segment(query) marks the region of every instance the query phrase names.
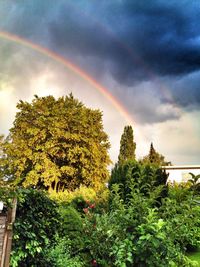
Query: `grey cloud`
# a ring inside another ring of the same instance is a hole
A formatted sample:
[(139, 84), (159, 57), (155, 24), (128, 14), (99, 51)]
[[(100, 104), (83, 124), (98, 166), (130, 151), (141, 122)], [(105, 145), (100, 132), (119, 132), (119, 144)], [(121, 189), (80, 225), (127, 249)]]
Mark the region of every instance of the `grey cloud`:
[[(117, 99), (120, 99), (120, 101), (128, 110), (132, 115), (133, 113), (133, 118), (136, 123), (140, 123), (144, 125), (149, 124), (159, 123), (169, 121), (175, 121), (181, 117), (182, 113), (182, 108), (175, 104), (175, 99), (169, 99), (167, 96), (168, 92), (171, 97), (171, 92), (167, 88), (167, 83), (166, 88), (162, 88), (162, 93), (158, 86), (154, 81), (145, 81), (130, 87), (124, 86), (120, 86), (116, 84), (112, 82), (109, 83), (109, 89), (112, 93), (112, 94), (117, 96)], [(162, 84), (164, 87), (164, 83), (162, 80)]]
[(29, 95), (29, 91), (31, 83), (31, 79), (38, 76), (42, 72), (48, 67), (49, 63), (49, 59), (42, 56), (36, 52), (31, 51), (31, 54), (29, 49), (24, 47), (4, 40), (3, 42), (0, 42), (0, 89), (1, 90), (2, 85), (6, 84), (7, 86), (15, 89), (14, 94), (19, 95), (19, 94), (24, 97)]
[[(0, 27), (29, 38), (35, 41), (46, 45), (55, 51), (65, 56), (90, 72), (103, 71), (99, 59), (106, 62), (108, 70), (119, 83), (130, 85), (142, 80), (150, 80), (152, 74), (164, 76), (168, 75), (173, 76), (180, 75), (184, 75), (199, 69), (200, 65), (200, 53), (199, 42), (190, 42), (194, 39), (198, 40), (198, 36), (200, 36), (200, 20), (199, 15), (200, 7), (198, 3), (194, 1), (170, 1), (158, 0), (140, 1), (134, 0), (118, 1), (114, 0), (106, 1), (64, 1), (54, 2), (49, 0), (39, 1), (21, 1), (17, 2), (11, 0), (3, 6), (6, 23), (1, 21)], [(90, 61), (86, 57), (94, 57), (98, 58), (97, 63), (91, 66)]]
[[(170, 80), (166, 83), (170, 89), (171, 94), (175, 103), (186, 110), (188, 110), (199, 109), (200, 105), (200, 71), (197, 71), (184, 76), (179, 79), (174, 80)], [(165, 98), (162, 102), (168, 102)]]
[[(96, 3), (96, 7), (95, 20), (92, 13), (82, 12), (74, 7), (67, 4), (62, 6), (59, 13), (57, 13), (58, 17), (54, 17), (49, 24), (49, 30), (51, 38), (54, 44), (54, 48), (60, 50), (64, 53), (68, 49), (72, 49), (74, 53), (79, 53), (85, 55), (94, 55), (109, 63), (110, 71), (119, 82), (128, 84), (133, 83), (138, 80), (149, 79), (150, 73), (154, 73), (158, 75), (184, 75), (200, 68), (200, 47), (187, 41), (199, 35), (200, 31), (195, 26), (200, 22), (197, 16), (200, 8), (192, 2), (185, 13), (184, 7), (178, 6), (174, 0), (172, 4), (166, 4), (166, 1), (147, 1), (136, 1), (112, 2), (112, 4), (106, 4), (104, 0), (104, 5), (102, 4), (99, 9)], [(93, 2), (93, 9), (94, 7), (96, 2)], [(96, 68), (99, 66), (92, 66)], [(114, 11), (113, 13), (111, 7)]]
[[(182, 1), (148, 0), (132, 0), (120, 1), (116, 0), (88, 1), (64, 1), (54, 2), (49, 0), (21, 1), (8, 1), (0, 4), (0, 14), (3, 18), (0, 23), (0, 28), (23, 36), (43, 45), (64, 56), (82, 68), (102, 83), (104, 74), (107, 71), (122, 88), (121, 92), (122, 96), (127, 87), (132, 88), (132, 96), (142, 94), (139, 90), (137, 84), (159, 77), (169, 82), (169, 90), (180, 107), (197, 108), (200, 102), (200, 92), (198, 88), (199, 74), (194, 80), (188, 77), (198, 72), (200, 65), (200, 19), (199, 15), (200, 7), (198, 2), (186, 0)], [(173, 114), (164, 114), (160, 115), (150, 111), (148, 106), (143, 108), (147, 116), (143, 121), (164, 120), (173, 118)], [(170, 100), (163, 97), (161, 93), (156, 96), (164, 103), (169, 104)], [(9, 68), (15, 72), (17, 67), (17, 62)], [(130, 103), (128, 109), (133, 110)]]

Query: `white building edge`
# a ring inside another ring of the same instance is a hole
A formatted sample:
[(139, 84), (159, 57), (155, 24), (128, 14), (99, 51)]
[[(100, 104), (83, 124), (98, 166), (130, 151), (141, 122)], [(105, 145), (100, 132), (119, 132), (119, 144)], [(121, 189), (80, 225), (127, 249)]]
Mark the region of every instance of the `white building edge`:
[(189, 173), (194, 173), (192, 174), (196, 175), (200, 174), (200, 165), (181, 165), (179, 166), (163, 166), (162, 168), (166, 170), (166, 171), (169, 175), (168, 180), (168, 182), (172, 183), (175, 182), (179, 183), (182, 182), (187, 182), (189, 178), (190, 180), (191, 178), (191, 174)]

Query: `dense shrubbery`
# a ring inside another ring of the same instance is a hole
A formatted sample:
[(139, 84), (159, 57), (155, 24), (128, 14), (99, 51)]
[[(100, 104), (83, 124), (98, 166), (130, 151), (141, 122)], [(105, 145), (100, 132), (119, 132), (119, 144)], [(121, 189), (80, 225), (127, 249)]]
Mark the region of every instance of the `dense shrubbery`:
[(71, 242), (68, 238), (62, 237), (64, 238), (58, 238), (57, 237), (55, 246), (51, 247), (47, 252), (46, 250), (46, 261), (49, 262), (49, 267), (86, 267), (86, 264), (81, 257), (77, 256), (73, 256), (71, 250)]
[(11, 266), (21, 266), (19, 267), (28, 266), (40, 266), (42, 267), (47, 266), (43, 252), (45, 248), (51, 247), (55, 240), (55, 235), (60, 228), (61, 218), (57, 210), (57, 205), (47, 197), (45, 193), (36, 190), (30, 189), (19, 190), (19, 195), (17, 208), (16, 221), (14, 227), (13, 247), (11, 261)]
[(172, 187), (170, 187), (169, 193), (169, 197), (163, 200), (162, 206), (159, 211), (160, 215), (167, 223), (166, 231), (168, 235), (174, 242), (179, 244), (183, 251), (190, 250), (196, 248), (200, 245), (200, 206), (196, 202), (196, 197), (193, 191), (191, 191), (187, 184), (181, 184), (179, 185), (175, 185)]
[(50, 192), (50, 198), (58, 203), (62, 206), (63, 205), (65, 206), (70, 205), (74, 207), (77, 210), (82, 213), (84, 208), (88, 207), (87, 206), (87, 202), (95, 202), (96, 204), (96, 210), (101, 211), (109, 208), (108, 207), (109, 192), (108, 188), (104, 185), (97, 191), (90, 187), (82, 186), (73, 191), (63, 190), (65, 191), (58, 192), (58, 193), (54, 191)]
[(166, 174), (157, 167), (149, 165), (141, 165), (135, 162), (128, 162), (121, 166), (115, 167), (115, 180), (112, 172), (112, 184), (109, 200), (106, 190), (102, 191), (104, 196), (99, 199), (99, 194), (86, 188), (81, 188), (72, 193), (68, 192), (60, 193), (57, 204), (43, 193), (35, 190), (23, 190), (18, 205), (17, 218), (15, 226), (14, 245), (12, 255), (12, 266), (32, 266), (85, 267), (89, 266), (104, 267), (129, 267), (133, 266), (144, 267), (165, 267), (194, 266), (185, 255), (185, 251), (200, 245), (200, 207), (197, 200), (198, 194), (194, 191), (191, 183), (166, 187)]
[(77, 198), (81, 198), (85, 200), (96, 200), (97, 196), (97, 195), (96, 191), (92, 188), (84, 186), (80, 186), (80, 187), (73, 191), (66, 190), (58, 192), (54, 191), (51, 191), (50, 193), (50, 197), (57, 202), (61, 204), (70, 204), (73, 200)]
[(159, 217), (158, 209), (152, 208), (152, 201), (141, 193), (134, 189), (131, 192), (132, 197), (130, 199), (129, 204), (124, 203), (120, 196), (120, 192), (116, 193), (115, 190), (113, 201), (113, 209), (108, 213), (100, 215), (91, 213), (87, 214), (85, 229), (88, 236), (87, 246), (93, 259), (95, 259), (99, 265), (98, 266), (146, 266), (191, 266), (187, 259), (182, 253), (180, 245), (171, 238), (170, 239), (166, 230), (168, 223)]
[(121, 190), (122, 198), (126, 201), (128, 201), (130, 192), (133, 186), (139, 190), (139, 192), (143, 193), (144, 195), (148, 195), (155, 190), (158, 186), (162, 186), (162, 191), (161, 189), (160, 195), (157, 200), (159, 201), (162, 198), (167, 196), (167, 188), (166, 184), (168, 176), (165, 172), (156, 165), (148, 164), (141, 164), (135, 161), (127, 161), (123, 164), (116, 164), (112, 171), (111, 178), (109, 182), (109, 188), (111, 189), (114, 184), (121, 184)]

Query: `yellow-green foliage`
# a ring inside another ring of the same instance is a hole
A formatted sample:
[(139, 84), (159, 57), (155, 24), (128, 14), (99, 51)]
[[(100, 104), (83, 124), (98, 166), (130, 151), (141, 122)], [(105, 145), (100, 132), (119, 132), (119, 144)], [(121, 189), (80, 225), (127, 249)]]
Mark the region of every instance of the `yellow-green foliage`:
[(64, 192), (57, 192), (53, 191), (53, 190), (49, 192), (50, 198), (60, 203), (70, 204), (74, 199), (81, 197), (86, 201), (94, 201), (98, 204), (105, 205), (103, 204), (107, 203), (109, 195), (109, 191), (107, 188), (103, 187), (99, 191), (95, 191), (93, 188), (84, 186), (80, 186), (80, 187), (76, 189), (74, 191), (66, 190), (62, 191)]
[[(15, 179), (15, 184), (25, 186), (23, 187), (35, 186), (36, 188), (53, 189), (56, 191), (62, 191), (65, 189), (74, 190), (81, 185), (92, 187), (98, 190), (100, 185), (108, 181), (109, 173), (107, 168), (110, 163), (110, 159), (108, 153), (109, 144), (108, 135), (104, 132), (102, 120), (102, 113), (98, 110), (93, 110), (85, 106), (71, 95), (56, 99), (52, 96), (42, 97), (35, 97), (31, 103), (20, 101), (17, 105), (18, 111), (16, 115), (14, 123), (7, 140), (3, 148), (3, 152), (7, 161), (8, 168), (4, 168), (4, 170), (9, 169)], [(1, 141), (0, 143), (0, 153), (1, 151)]]
[(68, 204), (72, 202), (74, 198), (81, 197), (85, 200), (96, 200), (97, 196), (95, 191), (93, 188), (82, 186), (81, 186), (73, 191), (67, 190), (62, 191), (64, 192), (59, 192), (51, 191), (49, 192), (50, 196), (51, 199), (55, 200), (60, 203), (64, 203)]

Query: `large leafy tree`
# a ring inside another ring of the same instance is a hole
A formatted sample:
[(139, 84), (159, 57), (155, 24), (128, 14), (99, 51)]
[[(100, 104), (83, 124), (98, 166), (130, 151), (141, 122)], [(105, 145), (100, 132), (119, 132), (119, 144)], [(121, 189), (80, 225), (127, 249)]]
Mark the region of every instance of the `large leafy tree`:
[(17, 105), (18, 110), (13, 126), (10, 131), (7, 144), (5, 144), (5, 151), (10, 168), (14, 175), (14, 180), (16, 184), (56, 190), (68, 189), (73, 190), (81, 185), (91, 186), (97, 188), (108, 180), (108, 172), (107, 167), (110, 162), (108, 152), (109, 144), (107, 134), (104, 132), (102, 122), (102, 113), (98, 110), (93, 110), (85, 106), (70, 94), (69, 96), (61, 97), (56, 100), (53, 96), (43, 97), (35, 96), (31, 103), (20, 101)]
[(125, 126), (124, 129), (124, 131), (121, 137), (120, 144), (120, 150), (118, 158), (118, 162), (119, 164), (123, 163), (128, 160), (135, 160), (135, 154), (136, 144), (134, 141), (133, 131), (132, 126)]

